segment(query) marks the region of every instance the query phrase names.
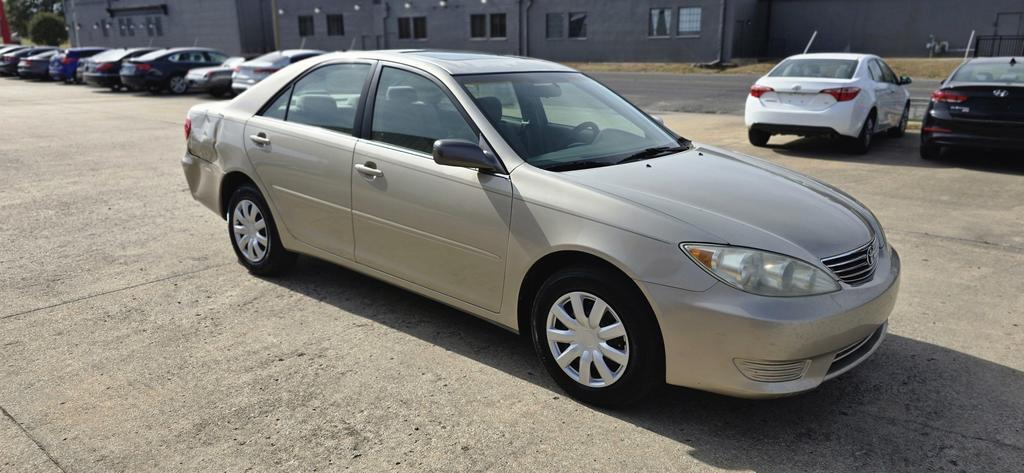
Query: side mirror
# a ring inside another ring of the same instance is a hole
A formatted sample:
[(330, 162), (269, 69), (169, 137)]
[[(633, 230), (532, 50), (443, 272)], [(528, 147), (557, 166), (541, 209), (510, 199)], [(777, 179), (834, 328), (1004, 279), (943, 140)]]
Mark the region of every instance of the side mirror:
[(912, 83), (912, 79), (908, 76), (901, 76), (899, 79), (899, 85), (907, 85)]
[(494, 156), (486, 152), (477, 144), (469, 141), (456, 139), (442, 139), (434, 142), (432, 155), (435, 162), (441, 165), (469, 168), (474, 168), (484, 172), (498, 171), (502, 168)]

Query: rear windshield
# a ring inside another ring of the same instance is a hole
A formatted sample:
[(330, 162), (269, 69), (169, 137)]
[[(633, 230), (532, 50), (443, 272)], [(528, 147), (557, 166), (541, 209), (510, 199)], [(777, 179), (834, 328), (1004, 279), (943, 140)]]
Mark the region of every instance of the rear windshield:
[(123, 49), (115, 49), (102, 52), (93, 56), (93, 61), (98, 62), (112, 61), (116, 61), (120, 60), (127, 54), (127, 50)]
[(852, 78), (857, 66), (857, 60), (829, 59), (816, 59), (787, 59), (781, 63), (769, 73), (769, 77), (787, 77), (820, 78), (848, 79)]
[(953, 76), (951, 81), (958, 82), (975, 82), (998, 83), (1024, 83), (1024, 64), (1017, 63), (1011, 65), (1008, 61), (1004, 63), (974, 62), (966, 64), (959, 68)]
[(135, 58), (135, 60), (140, 61), (152, 61), (160, 58), (167, 54), (168, 54), (169, 50), (163, 49), (164, 50), (159, 50), (151, 52), (147, 54)]
[(254, 62), (263, 62), (272, 63), (276, 62), (280, 60), (284, 57), (280, 52), (271, 52), (258, 57), (252, 60)]

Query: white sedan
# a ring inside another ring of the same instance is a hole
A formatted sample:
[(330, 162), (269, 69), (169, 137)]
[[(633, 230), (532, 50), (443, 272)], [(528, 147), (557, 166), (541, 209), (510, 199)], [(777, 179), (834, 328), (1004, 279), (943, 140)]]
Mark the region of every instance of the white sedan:
[(910, 96), (904, 85), (911, 83), (910, 77), (898, 77), (886, 62), (877, 56), (862, 54), (816, 53), (792, 56), (782, 61), (752, 86), (746, 102), (745, 117), (749, 140), (754, 146), (765, 146), (772, 135), (779, 134), (811, 136), (846, 137), (849, 141), (854, 152), (867, 153), (875, 133), (886, 131), (891, 136), (903, 136), (909, 116)]

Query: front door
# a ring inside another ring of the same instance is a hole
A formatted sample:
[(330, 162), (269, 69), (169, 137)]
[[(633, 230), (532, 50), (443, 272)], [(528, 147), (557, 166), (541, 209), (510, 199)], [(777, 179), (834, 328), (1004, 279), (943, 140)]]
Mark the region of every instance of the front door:
[(246, 124), (245, 141), (247, 153), (276, 210), (275, 218), (297, 240), (332, 254), (352, 259), (354, 246), (351, 209), (351, 182), (352, 158), (357, 140), (353, 135), (361, 97), (373, 66), (369, 63), (333, 63), (318, 68), (308, 73), (279, 95), (261, 114), (254, 117)]
[(455, 138), (477, 141), (479, 134), (466, 118), (442, 85), (414, 71), (383, 66), (374, 98), (369, 135), (356, 146), (352, 182), (356, 261), (402, 279), (494, 312), (500, 310), (512, 200), (512, 184), (506, 176), (483, 173), (473, 169), (437, 165), (430, 156), (433, 143), (436, 139)]

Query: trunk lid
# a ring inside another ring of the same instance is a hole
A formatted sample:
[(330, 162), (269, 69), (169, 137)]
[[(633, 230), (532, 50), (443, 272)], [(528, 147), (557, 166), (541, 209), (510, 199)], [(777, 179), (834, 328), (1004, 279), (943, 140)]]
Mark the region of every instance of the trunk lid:
[(950, 115), (956, 118), (979, 120), (1020, 122), (1024, 123), (1024, 85), (1017, 83), (952, 83), (941, 90), (965, 96), (966, 100), (960, 103), (949, 103)]
[(848, 87), (853, 86), (855, 80), (849, 79), (766, 77), (758, 80), (757, 84), (763, 86), (772, 88), (774, 91), (766, 92), (759, 98), (765, 108), (783, 111), (787, 110), (804, 111), (822, 111), (828, 109), (838, 101), (832, 96), (821, 92), (821, 90)]

